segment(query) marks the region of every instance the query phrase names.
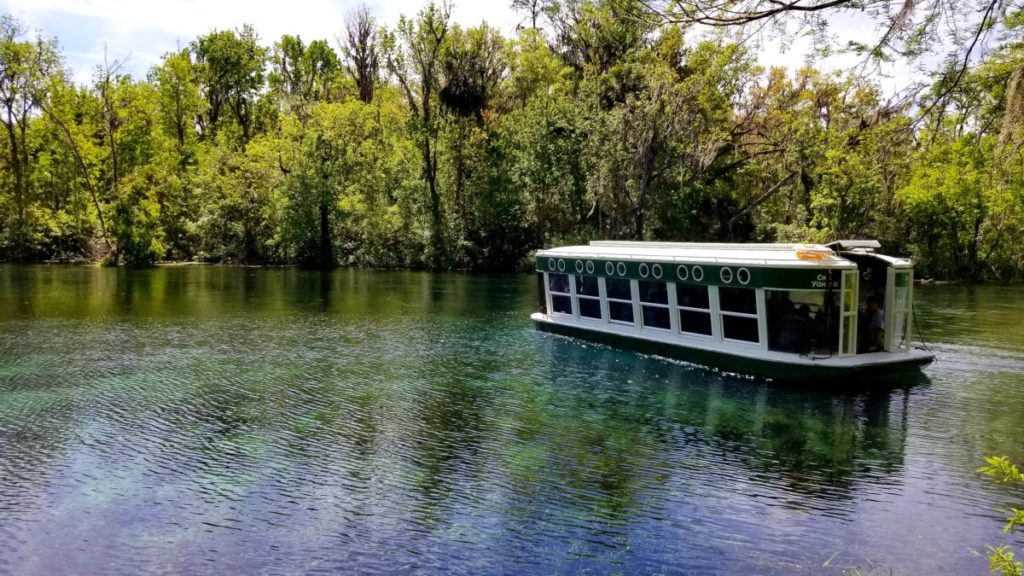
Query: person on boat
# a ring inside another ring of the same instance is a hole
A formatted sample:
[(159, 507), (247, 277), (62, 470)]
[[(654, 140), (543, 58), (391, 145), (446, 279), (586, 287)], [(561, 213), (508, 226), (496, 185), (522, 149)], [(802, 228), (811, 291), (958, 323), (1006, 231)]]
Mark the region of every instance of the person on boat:
[(864, 315), (863, 321), (865, 342), (864, 343), (864, 352), (875, 352), (883, 349), (883, 344), (885, 325), (884, 315), (879, 305), (879, 299), (875, 296), (870, 296), (867, 301), (867, 308)]
[(552, 292), (563, 293), (568, 293), (570, 289), (567, 275), (562, 274), (552, 274), (550, 278), (550, 288)]
[(810, 350), (811, 333), (813, 328), (808, 304), (803, 304), (798, 308), (794, 308), (793, 304), (786, 297), (784, 308), (782, 312), (777, 348), (781, 351), (800, 353), (804, 353)]

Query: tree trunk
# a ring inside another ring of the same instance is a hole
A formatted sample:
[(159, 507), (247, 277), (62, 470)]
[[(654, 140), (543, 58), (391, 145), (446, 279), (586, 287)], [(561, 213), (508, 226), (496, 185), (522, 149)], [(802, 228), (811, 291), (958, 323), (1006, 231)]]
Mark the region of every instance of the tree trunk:
[(645, 214), (647, 207), (647, 200), (649, 193), (650, 185), (653, 178), (655, 153), (652, 149), (654, 137), (652, 134), (644, 146), (640, 156), (641, 171), (638, 189), (638, 195), (634, 219), (634, 230), (633, 232), (635, 240), (643, 240), (645, 229)]
[(335, 266), (329, 222), (329, 207), (325, 199), (321, 198), (319, 206), (319, 224), (320, 230), (319, 253), (319, 267), (323, 269), (331, 269)]
[(180, 93), (182, 89), (179, 87), (175, 102), (175, 128), (179, 154), (180, 154), (185, 145), (186, 129), (186, 124), (183, 110), (182, 97)]
[(18, 138), (13, 125), (13, 113), (8, 109), (7, 113), (8, 121), (4, 123), (8, 133), (10, 141), (11, 166), (14, 173), (15, 185), (14, 193), (17, 212), (16, 229), (14, 235), (16, 245), (15, 252), (15, 257), (21, 259), (24, 255), (24, 221), (25, 217), (24, 202), (24, 179), (20, 149)]
[(424, 175), (428, 185), (431, 214), (431, 231), (432, 265), (436, 267), (440, 265), (444, 255), (443, 226), (440, 197), (436, 185), (436, 164), (431, 149), (429, 133), (424, 138)]
[(455, 203), (460, 217), (459, 229), (463, 237), (465, 236), (466, 226), (466, 214), (464, 197), (465, 165), (464, 149), (465, 135), (465, 129), (464, 122), (460, 120), (455, 151), (456, 156), (455, 191)]
[[(436, 184), (436, 151), (432, 151), (431, 142), (432, 135), (431, 90), (431, 83), (425, 80), (422, 95), (422, 106), (421, 110), (423, 119), (424, 139), (423, 151), (424, 155), (424, 176), (428, 184), (431, 214), (431, 252), (432, 266), (439, 267), (444, 259), (445, 249), (445, 243), (443, 237), (443, 225), (441, 201)], [(423, 78), (433, 78), (432, 69), (425, 69)]]
[(980, 277), (979, 270), (979, 249), (982, 235), (981, 230), (984, 220), (984, 213), (980, 206), (973, 224), (973, 234), (968, 249), (968, 260), (969, 272), (971, 280), (976, 280)]
[(260, 259), (256, 247), (255, 234), (253, 230), (253, 225), (249, 217), (245, 217), (244, 221), (243, 238), (243, 247), (242, 254), (244, 263), (255, 263)]

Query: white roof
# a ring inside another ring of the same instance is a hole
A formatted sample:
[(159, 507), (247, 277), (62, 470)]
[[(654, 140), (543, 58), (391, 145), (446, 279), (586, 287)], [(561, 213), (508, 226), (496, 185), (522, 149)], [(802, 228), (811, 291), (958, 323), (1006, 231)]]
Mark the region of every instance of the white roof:
[[(539, 251), (536, 255), (546, 257), (565, 257), (613, 260), (635, 260), (669, 262), (691, 262), (793, 267), (856, 268), (853, 263), (841, 257), (825, 246), (814, 244), (752, 244), (647, 242), (593, 241), (587, 246), (568, 246)], [(797, 250), (824, 253), (824, 258), (817, 260), (806, 260), (798, 257)]]

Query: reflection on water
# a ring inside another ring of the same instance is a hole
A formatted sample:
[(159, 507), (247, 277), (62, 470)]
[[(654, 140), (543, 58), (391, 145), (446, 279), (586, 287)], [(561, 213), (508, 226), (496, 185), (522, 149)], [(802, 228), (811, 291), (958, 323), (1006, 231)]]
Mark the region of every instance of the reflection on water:
[[(692, 366), (534, 332), (527, 319), (536, 299), (534, 278), (381, 272), (203, 267), (135, 271), (90, 268), (0, 267), (0, 574), (125, 573), (424, 572), (428, 573), (679, 572), (824, 573), (850, 571), (958, 573), (984, 571), (984, 561), (970, 552), (999, 539), (998, 509), (1009, 496), (972, 475), (983, 453), (1024, 456), (1015, 434), (1024, 422), (1024, 340), (998, 335), (1007, 316), (1024, 317), (1014, 289), (936, 289), (919, 290), (921, 325), (939, 352), (939, 362), (919, 381), (865, 391), (791, 387), (727, 377)], [(977, 326), (979, 317), (995, 326), (991, 332)]]

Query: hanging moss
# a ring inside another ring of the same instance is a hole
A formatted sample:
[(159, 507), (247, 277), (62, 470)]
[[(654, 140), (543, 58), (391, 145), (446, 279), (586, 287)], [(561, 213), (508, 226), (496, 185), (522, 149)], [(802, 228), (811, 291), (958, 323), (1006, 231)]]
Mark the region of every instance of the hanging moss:
[(999, 138), (1000, 146), (1016, 146), (1021, 138), (1024, 127), (1024, 63), (1015, 69), (1010, 78), (1006, 92), (1005, 110)]

